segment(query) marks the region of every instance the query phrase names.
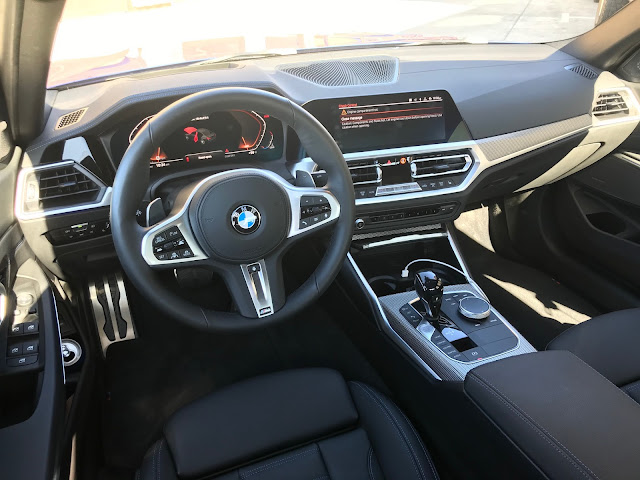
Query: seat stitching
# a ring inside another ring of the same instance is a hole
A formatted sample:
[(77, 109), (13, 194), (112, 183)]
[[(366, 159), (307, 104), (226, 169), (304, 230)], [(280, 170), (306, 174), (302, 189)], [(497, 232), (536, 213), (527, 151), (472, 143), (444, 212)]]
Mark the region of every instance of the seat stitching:
[(439, 477), (436, 470), (431, 458), (419, 436), (415, 427), (410, 421), (406, 415), (403, 411), (399, 409), (401, 414), (409, 425), (417, 439), (428, 462), (434, 475), (434, 479), (438, 479)]
[(632, 390), (636, 390), (636, 389), (640, 388), (640, 381), (637, 381), (633, 383), (628, 385), (624, 385), (623, 389), (628, 392)]
[[(409, 436), (407, 433), (405, 440), (408, 445), (419, 466), (422, 463), (419, 458), (415, 453), (409, 440)], [(366, 385), (363, 385), (363, 387), (370, 391), (380, 402), (380, 403), (385, 404), (384, 399), (373, 389)], [(394, 417), (394, 419), (397, 423), (397, 428), (402, 431), (401, 422), (396, 418), (393, 409), (388, 409), (390, 414)], [(418, 436), (412, 424), (408, 420), (402, 411), (398, 409), (412, 429), (415, 435)], [(422, 442), (418, 442), (428, 459), (429, 457), (426, 452), (424, 445), (422, 445)], [(436, 479), (439, 477), (435, 473), (435, 469), (431, 464), (431, 468), (434, 473)], [(421, 472), (426, 479), (424, 472), (421, 467)]]
[(241, 477), (245, 478), (264, 471), (268, 470), (277, 466), (292, 462), (297, 458), (300, 457), (309, 455), (317, 451), (317, 446), (314, 446), (313, 449), (308, 450), (304, 452), (301, 452), (295, 455), (274, 461), (256, 468), (247, 472), (241, 473)]
[[(528, 425), (542, 438), (548, 443), (559, 453), (571, 463), (584, 477), (589, 478), (589, 476), (586, 472), (579, 468), (579, 465), (556, 445), (552, 441), (552, 440), (543, 434), (535, 423), (517, 410), (496, 392), (483, 383), (477, 375), (471, 373), (468, 377), (476, 381), (476, 383), (484, 388), (504, 404)], [(594, 473), (594, 478), (599, 478), (595, 475)]]
[(375, 478), (372, 467), (372, 462), (373, 448), (370, 446), (368, 453), (368, 470), (369, 476), (371, 480), (375, 480)]
[(152, 455), (152, 473), (154, 478), (158, 477), (157, 476), (156, 474), (157, 470), (156, 459), (156, 454), (158, 446), (157, 442), (154, 446), (154, 449)]
[(164, 438), (162, 438), (160, 442), (160, 446), (158, 452), (158, 462), (157, 467), (158, 465), (157, 476), (157, 480), (160, 480), (161, 478), (161, 454), (164, 442)]
[[(565, 449), (567, 454), (573, 458), (574, 460), (588, 471), (595, 477), (598, 478), (596, 474), (586, 465), (578, 458), (571, 451), (571, 450), (558, 440), (548, 431), (541, 425), (539, 424), (532, 418), (523, 410), (517, 406), (517, 403), (510, 399), (509, 396), (502, 392), (490, 382), (482, 377), (482, 380), (492, 387), (495, 391), (500, 393), (500, 395), (504, 396), (513, 406), (525, 416), (535, 425), (558, 444)], [(476, 377), (481, 378), (478, 374), (475, 374)]]
[(416, 472), (421, 479), (425, 480), (426, 478), (421, 466), (415, 457), (412, 447), (409, 444), (404, 433), (398, 425), (396, 420), (391, 416), (389, 411), (386, 406), (373, 396), (360, 383), (354, 382), (354, 385), (358, 386), (359, 388), (373, 400), (374, 404), (378, 406), (395, 427), (400, 437), (404, 442), (405, 449), (409, 454)]

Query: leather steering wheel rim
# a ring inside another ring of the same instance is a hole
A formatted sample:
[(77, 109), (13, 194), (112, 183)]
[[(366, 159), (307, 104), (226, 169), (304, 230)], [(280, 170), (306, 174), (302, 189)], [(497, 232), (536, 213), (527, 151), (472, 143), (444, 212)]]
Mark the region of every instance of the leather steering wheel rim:
[[(294, 315), (317, 299), (328, 287), (341, 269), (351, 242), (355, 212), (355, 198), (350, 174), (341, 151), (329, 133), (313, 116), (296, 104), (279, 95), (251, 88), (216, 88), (185, 97), (173, 103), (154, 116), (134, 139), (122, 158), (114, 181), (111, 209), (112, 236), (119, 259), (126, 274), (139, 291), (164, 312), (189, 326), (210, 331), (232, 331), (260, 327), (281, 321)], [(262, 318), (247, 317), (236, 313), (209, 310), (187, 301), (166, 287), (142, 255), (140, 245), (141, 239), (150, 228), (140, 227), (134, 215), (145, 195), (150, 179), (148, 159), (154, 148), (175, 131), (177, 125), (185, 124), (202, 112), (224, 111), (236, 109), (261, 112), (277, 118), (295, 131), (308, 155), (327, 173), (327, 189), (338, 199), (340, 210), (326, 252), (312, 275), (298, 288), (287, 297), (283, 306), (272, 314)]]

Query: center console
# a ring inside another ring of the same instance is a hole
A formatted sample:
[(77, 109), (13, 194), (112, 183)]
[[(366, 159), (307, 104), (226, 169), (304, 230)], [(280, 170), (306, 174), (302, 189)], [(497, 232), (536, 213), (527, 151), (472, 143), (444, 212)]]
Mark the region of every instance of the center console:
[(537, 351), (529, 343), (491, 304), (480, 288), (472, 279), (456, 246), (454, 237), (444, 225), (435, 225), (432, 233), (395, 236), (381, 240), (354, 241), (354, 248), (349, 258), (352, 266), (368, 293), (373, 304), (378, 311), (379, 327), (407, 354), (415, 360), (437, 380), (450, 381), (462, 381), (470, 370), (480, 365), (504, 358)]

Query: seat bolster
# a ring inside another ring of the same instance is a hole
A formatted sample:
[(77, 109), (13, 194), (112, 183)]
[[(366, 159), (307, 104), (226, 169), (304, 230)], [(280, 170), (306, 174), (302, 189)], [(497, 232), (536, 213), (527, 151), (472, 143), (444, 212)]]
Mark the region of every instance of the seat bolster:
[(628, 309), (599, 316), (568, 329), (549, 343), (546, 350), (565, 350), (571, 352), (619, 387), (633, 382), (640, 379), (640, 323), (640, 309)]
[(349, 386), (360, 417), (360, 425), (366, 431), (385, 478), (412, 480), (434, 480), (438, 478), (434, 465), (415, 429), (401, 410), (387, 398), (369, 386), (358, 382), (350, 382)]
[(265, 375), (226, 387), (179, 410), (165, 425), (164, 434), (174, 460), (179, 478), (196, 477), (236, 467), (246, 462), (296, 447), (357, 425), (358, 415), (346, 383), (340, 374), (333, 370), (318, 368), (288, 371)]
[(163, 438), (153, 445), (147, 453), (140, 468), (136, 473), (135, 480), (177, 480), (175, 467), (166, 440)]

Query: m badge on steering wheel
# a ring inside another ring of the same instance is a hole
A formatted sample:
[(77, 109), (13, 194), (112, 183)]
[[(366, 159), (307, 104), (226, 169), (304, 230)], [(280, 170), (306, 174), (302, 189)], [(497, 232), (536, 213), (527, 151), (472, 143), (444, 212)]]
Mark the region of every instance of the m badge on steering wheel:
[(231, 216), (231, 222), (233, 227), (238, 233), (245, 234), (250, 234), (256, 231), (260, 227), (261, 217), (259, 211), (254, 207), (250, 205), (241, 205), (234, 210)]

